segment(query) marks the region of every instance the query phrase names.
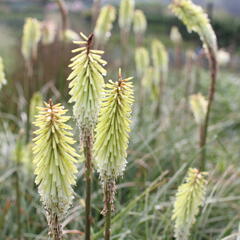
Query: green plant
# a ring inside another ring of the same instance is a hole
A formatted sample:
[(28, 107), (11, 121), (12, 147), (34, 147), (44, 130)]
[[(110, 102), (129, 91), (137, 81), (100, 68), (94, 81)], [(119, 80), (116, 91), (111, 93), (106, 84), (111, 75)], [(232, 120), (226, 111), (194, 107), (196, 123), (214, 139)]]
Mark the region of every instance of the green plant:
[(156, 39), (152, 41), (151, 49), (152, 51), (152, 57), (154, 73), (154, 79), (153, 92), (156, 99), (157, 99), (156, 114), (158, 116), (161, 111), (161, 103), (163, 98), (164, 88), (164, 84), (166, 80), (168, 72), (168, 64), (169, 60), (168, 57), (168, 53), (165, 47), (162, 42)]
[(172, 218), (175, 222), (175, 236), (177, 240), (187, 240), (189, 236), (191, 227), (194, 223), (196, 217), (199, 212), (199, 208), (203, 203), (205, 197), (207, 181), (205, 180), (206, 172), (200, 172), (196, 169), (190, 168), (185, 179), (185, 183), (182, 184), (178, 189), (176, 196)]
[(115, 22), (116, 16), (116, 11), (114, 7), (110, 5), (105, 5), (107, 6), (102, 7), (95, 26), (94, 33), (96, 40), (96, 44), (97, 48), (99, 46), (103, 47), (110, 37), (111, 36), (111, 32), (113, 25), (114, 20)]
[(5, 72), (4, 67), (3, 60), (0, 56), (0, 91), (2, 87), (2, 86), (6, 84), (7, 82), (6, 78), (5, 77)]
[(61, 222), (70, 206), (73, 198), (73, 191), (72, 187), (75, 183), (77, 169), (75, 165), (79, 156), (71, 145), (75, 143), (73, 139), (73, 134), (69, 131), (73, 129), (65, 123), (71, 118), (65, 115), (66, 111), (61, 104), (54, 104), (50, 98), (49, 103), (45, 103), (45, 107), (39, 107), (39, 113), (36, 117), (35, 126), (39, 128), (34, 132), (37, 136), (33, 139), (34, 143), (33, 151), (34, 155), (33, 165), (34, 164), (36, 179), (35, 181), (38, 186), (38, 188), (46, 213), (51, 237), (55, 240), (62, 240), (62, 231)]
[(200, 37), (203, 43), (203, 45), (206, 50), (208, 55), (210, 68), (211, 72), (211, 80), (208, 97), (208, 102), (207, 111), (205, 119), (203, 126), (203, 131), (201, 136), (200, 144), (201, 148), (200, 159), (200, 166), (201, 170), (204, 170), (206, 166), (206, 146), (208, 130), (209, 120), (212, 104), (214, 99), (216, 83), (217, 75), (217, 49), (218, 49), (216, 36), (214, 31), (210, 23), (207, 15), (200, 6), (194, 4), (189, 0), (174, 0), (170, 7), (176, 16), (184, 22), (189, 31), (193, 31), (197, 33)]
[(139, 78), (142, 78), (144, 74), (144, 73), (149, 66), (150, 62), (149, 54), (146, 48), (142, 47), (140, 47), (135, 50), (135, 57), (136, 71)]
[(93, 33), (88, 38), (82, 33), (80, 34), (85, 41), (74, 42), (83, 46), (72, 51), (75, 52), (81, 52), (71, 59), (72, 63), (70, 65), (72, 72), (67, 79), (71, 81), (69, 85), (71, 98), (70, 98), (69, 102), (74, 102), (73, 111), (74, 116), (78, 124), (80, 131), (80, 141), (83, 146), (84, 156), (85, 154), (86, 176), (86, 228), (85, 232), (86, 236), (86, 240), (90, 240), (91, 216), (91, 196), (92, 174), (92, 161), (93, 131), (95, 127), (99, 110), (99, 104), (104, 82), (103, 76), (106, 76), (106, 71), (103, 67), (107, 62), (100, 56), (105, 52), (92, 49), (93, 41)]
[(23, 30), (22, 43), (22, 47), (21, 49), (29, 71), (31, 72), (32, 70), (32, 60), (37, 58), (37, 52), (38, 44), (41, 38), (41, 26), (38, 20), (33, 18), (27, 18), (25, 22)]
[(122, 43), (125, 44), (128, 42), (129, 33), (130, 31), (134, 15), (135, 0), (121, 0), (119, 12), (119, 17), (118, 21), (121, 32), (121, 35)]
[(143, 41), (144, 34), (147, 28), (147, 22), (146, 17), (143, 11), (138, 9), (134, 11), (133, 28), (136, 37), (136, 41), (139, 46)]
[(132, 110), (133, 98), (133, 87), (130, 81), (132, 78), (122, 79), (121, 70), (119, 70), (119, 77), (118, 81), (114, 82), (110, 80), (106, 87), (102, 102), (98, 123), (96, 127), (96, 140), (94, 144), (94, 153), (96, 166), (103, 184), (104, 196), (104, 208), (102, 213), (105, 217), (105, 240), (110, 240), (111, 217), (111, 213), (114, 209), (115, 190), (115, 181), (118, 177), (123, 175), (127, 161), (126, 162), (127, 152), (126, 152), (128, 145), (131, 119), (130, 119)]

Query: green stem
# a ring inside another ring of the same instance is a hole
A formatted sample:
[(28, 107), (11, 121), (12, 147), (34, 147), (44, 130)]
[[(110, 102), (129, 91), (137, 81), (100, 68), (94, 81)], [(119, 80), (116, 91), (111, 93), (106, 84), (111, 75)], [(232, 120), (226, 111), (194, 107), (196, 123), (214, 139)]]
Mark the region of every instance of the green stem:
[(17, 167), (15, 175), (16, 177), (16, 203), (17, 209), (16, 207), (17, 213), (17, 226), (18, 226), (17, 230), (17, 234), (18, 240), (21, 240), (21, 196), (19, 182), (19, 172), (18, 174), (19, 168), (19, 163), (17, 163)]
[(91, 211), (91, 198), (92, 178), (92, 161), (93, 135), (91, 131), (86, 135), (86, 136), (84, 140), (85, 141), (84, 145), (85, 165), (86, 188), (85, 208), (85, 219), (86, 223), (85, 228), (85, 240), (90, 240), (91, 238), (91, 224), (92, 220)]
[(15, 175), (15, 180), (16, 200), (16, 204), (17, 228), (17, 239), (20, 240), (22, 239), (21, 222), (21, 199), (20, 182), (19, 172), (20, 164), (21, 146), (22, 142), (21, 141), (22, 133), (20, 133), (17, 141), (16, 158), (17, 158), (16, 161), (17, 161)]
[(208, 130), (209, 121), (211, 109), (214, 98), (216, 85), (217, 71), (217, 62), (216, 57), (212, 49), (210, 48), (208, 49), (209, 53), (209, 58), (211, 74), (211, 81), (208, 98), (208, 102), (207, 111), (204, 123), (203, 124), (200, 137), (200, 170), (203, 171), (205, 170), (206, 164), (206, 146)]

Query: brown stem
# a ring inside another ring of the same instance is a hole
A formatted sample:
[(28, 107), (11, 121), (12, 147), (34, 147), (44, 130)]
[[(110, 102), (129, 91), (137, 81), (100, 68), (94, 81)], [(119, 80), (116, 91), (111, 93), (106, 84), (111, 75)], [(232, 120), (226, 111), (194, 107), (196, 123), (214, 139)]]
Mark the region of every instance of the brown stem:
[(102, 213), (105, 217), (105, 229), (104, 240), (110, 240), (111, 234), (111, 212), (114, 211), (114, 203), (116, 187), (115, 186), (115, 180), (110, 179), (106, 179), (104, 183), (104, 208), (102, 212)]
[(210, 48), (208, 49), (209, 53), (209, 63), (211, 74), (211, 82), (209, 90), (208, 99), (207, 113), (206, 114), (205, 120), (202, 127), (200, 138), (200, 170), (203, 171), (205, 170), (206, 160), (206, 145), (208, 130), (209, 120), (212, 104), (214, 99), (216, 83), (217, 73), (217, 62), (215, 54), (213, 51), (214, 50)]
[(86, 189), (85, 208), (85, 219), (86, 223), (85, 228), (85, 240), (90, 240), (91, 238), (91, 225), (92, 221), (91, 210), (91, 198), (92, 178), (92, 162), (93, 134), (90, 130), (85, 136), (84, 139), (84, 145), (85, 165), (85, 169), (86, 185)]
[(50, 229), (50, 236), (51, 236), (53, 240), (61, 240), (63, 239), (62, 234), (63, 236), (62, 228), (61, 224), (60, 224), (58, 215), (55, 213), (50, 213), (50, 221), (49, 219), (50, 223), (49, 225)]
[(63, 33), (64, 33), (66, 29), (67, 29), (69, 24), (68, 13), (68, 8), (67, 10), (66, 3), (63, 1), (65, 0), (56, 0), (56, 4), (57, 3), (61, 14), (62, 22), (62, 29)]

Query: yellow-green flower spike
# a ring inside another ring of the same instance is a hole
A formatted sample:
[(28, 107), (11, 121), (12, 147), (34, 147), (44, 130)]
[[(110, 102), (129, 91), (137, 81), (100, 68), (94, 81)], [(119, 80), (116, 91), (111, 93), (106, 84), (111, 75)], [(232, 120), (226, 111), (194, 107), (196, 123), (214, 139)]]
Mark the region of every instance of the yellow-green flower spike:
[(168, 64), (169, 60), (168, 53), (164, 45), (159, 40), (155, 39), (155, 41), (154, 39), (151, 46), (152, 54), (153, 66), (154, 74), (153, 72), (154, 77), (153, 81), (154, 79), (153, 95), (158, 98), (160, 93), (160, 89), (159, 88), (160, 82), (164, 80), (167, 76), (168, 72)]
[(37, 52), (38, 44), (40, 40), (41, 36), (41, 25), (37, 19), (31, 18), (27, 18), (24, 25), (23, 29), (22, 44), (22, 53), (26, 61), (31, 61), (32, 58), (36, 58), (37, 56)]
[(103, 7), (102, 7), (96, 23), (96, 26), (94, 30), (94, 35), (98, 44), (102, 44), (106, 43), (109, 38), (110, 38), (111, 34), (112, 27), (114, 22), (116, 18), (116, 12), (115, 8), (111, 5), (107, 5)]
[(47, 21), (42, 23), (42, 35), (41, 40), (43, 44), (44, 45), (48, 45), (53, 43), (55, 39), (56, 31), (56, 27), (53, 22)]
[(202, 41), (209, 51), (210, 48), (212, 52), (216, 55), (217, 51), (217, 41), (215, 33), (211, 25), (207, 15), (201, 7), (193, 3), (189, 0), (174, 0), (170, 7), (174, 14), (181, 20), (182, 20), (190, 32), (193, 31), (197, 33), (200, 37)]
[(0, 91), (2, 87), (2, 86), (6, 84), (7, 82), (7, 81), (5, 77), (5, 71), (3, 61), (3, 60), (0, 56)]
[(149, 54), (146, 48), (142, 47), (140, 47), (136, 49), (135, 54), (135, 62), (136, 66), (137, 74), (139, 77), (143, 77), (144, 73), (149, 66), (150, 63)]
[(70, 29), (66, 29), (65, 31), (61, 33), (60, 38), (63, 41), (67, 43), (67, 42), (69, 43), (71, 42), (80, 40), (80, 38), (79, 34), (74, 31)]
[(36, 179), (35, 181), (38, 186), (38, 189), (41, 196), (41, 199), (47, 212), (50, 230), (51, 231), (54, 224), (52, 221), (56, 220), (60, 221), (70, 206), (73, 198), (73, 192), (72, 185), (74, 185), (77, 171), (75, 164), (77, 161), (78, 155), (75, 150), (71, 145), (75, 143), (73, 139), (73, 135), (70, 131), (73, 129), (65, 123), (71, 118), (65, 115), (66, 111), (61, 104), (55, 104), (54, 106), (50, 99), (49, 103), (45, 103), (45, 107), (39, 107), (39, 115), (37, 115), (34, 124), (38, 129), (34, 132), (36, 136), (33, 140), (34, 144), (33, 150), (34, 158), (33, 163), (35, 171)]
[(30, 111), (29, 109), (30, 122), (33, 122), (34, 120), (34, 118), (37, 114), (38, 116), (39, 111), (38, 107), (41, 107), (43, 102), (43, 98), (40, 92), (35, 92), (32, 97), (30, 101)]
[(136, 35), (137, 34), (144, 34), (147, 28), (147, 21), (145, 15), (142, 10), (135, 10), (134, 15), (133, 25), (133, 29)]
[(205, 176), (208, 174), (204, 172), (199, 172), (199, 170), (190, 168), (183, 184), (179, 187), (176, 195), (176, 199), (174, 205), (173, 215), (172, 218), (175, 222), (175, 236), (177, 240), (187, 240), (189, 236), (191, 227), (194, 223), (200, 207), (203, 203), (205, 197), (207, 181), (206, 182)]
[(84, 45), (72, 51), (79, 53), (71, 59), (72, 63), (68, 66), (71, 66), (72, 72), (67, 79), (71, 81), (69, 85), (71, 97), (69, 101), (74, 103), (73, 110), (74, 115), (78, 123), (81, 130), (93, 129), (96, 123), (99, 109), (99, 103), (104, 84), (104, 80), (103, 76), (106, 76), (106, 71), (103, 67), (107, 62), (103, 60), (101, 56), (104, 52), (99, 50), (95, 50), (91, 49), (93, 44), (93, 35), (91, 35), (87, 38), (84, 34), (81, 33), (81, 37), (85, 40), (73, 42), (77, 44)]
[(182, 36), (180, 32), (179, 33), (179, 29), (175, 26), (174, 25), (171, 29), (170, 34), (170, 38), (173, 43), (177, 45), (181, 44), (182, 40)]
[(130, 30), (134, 15), (135, 0), (121, 0), (119, 14), (119, 25), (120, 29), (121, 29), (126, 32), (129, 32)]
[(152, 86), (153, 88), (154, 71), (153, 67), (151, 66), (150, 66), (145, 70), (142, 80), (142, 85), (145, 89), (146, 87), (146, 90), (151, 90)]
[(96, 165), (99, 172), (102, 180), (111, 179), (116, 179), (117, 177), (122, 175), (126, 165), (127, 150), (129, 139), (130, 126), (131, 120), (130, 121), (131, 116), (133, 100), (133, 86), (130, 78), (122, 79), (121, 72), (119, 70), (119, 80), (115, 82), (111, 81), (111, 80), (106, 84), (105, 93), (102, 100), (100, 113), (97, 126), (96, 127), (96, 133), (94, 147), (94, 153)]
[(202, 125), (204, 121), (206, 116), (207, 110), (208, 102), (202, 94), (198, 93), (190, 96), (190, 103), (191, 109), (192, 111), (197, 124)]

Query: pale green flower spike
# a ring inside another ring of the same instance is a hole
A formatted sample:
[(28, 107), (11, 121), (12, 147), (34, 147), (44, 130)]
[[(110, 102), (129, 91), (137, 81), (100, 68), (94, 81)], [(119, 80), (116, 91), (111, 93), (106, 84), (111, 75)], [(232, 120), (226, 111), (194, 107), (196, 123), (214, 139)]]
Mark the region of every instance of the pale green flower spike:
[(202, 94), (198, 93), (190, 96), (190, 103), (191, 109), (192, 111), (197, 124), (202, 125), (204, 121), (206, 116), (207, 110), (208, 102)]
[(135, 34), (142, 34), (146, 31), (147, 27), (147, 21), (145, 15), (142, 10), (135, 10), (133, 23), (133, 27)]
[(142, 86), (148, 90), (150, 89), (151, 90), (153, 84), (154, 74), (154, 70), (152, 66), (150, 66), (145, 70), (142, 80)]
[(139, 77), (143, 77), (144, 73), (149, 66), (150, 63), (149, 54), (146, 48), (142, 47), (140, 47), (136, 49), (135, 54), (135, 62), (136, 66), (137, 74)]
[(207, 50), (212, 50), (214, 55), (216, 55), (217, 51), (217, 41), (215, 33), (211, 25), (207, 15), (201, 7), (193, 3), (189, 0), (174, 0), (172, 4), (170, 6), (171, 9), (178, 18), (181, 19), (186, 26), (190, 32), (193, 31), (198, 33), (203, 43), (207, 46)]
[(61, 39), (62, 40), (65, 42), (69, 42), (69, 43), (73, 41), (77, 41), (81, 39), (80, 38), (79, 34), (74, 31), (70, 29), (66, 29), (62, 34)]
[(124, 30), (125, 32), (129, 32), (130, 30), (134, 15), (135, 0), (121, 0), (119, 12), (119, 25), (120, 29)]
[[(153, 66), (154, 68), (160, 70), (158, 71), (164, 74), (167, 74), (168, 70), (168, 61), (169, 63), (168, 53), (165, 47), (162, 42), (156, 39), (154, 40), (153, 41), (151, 46), (152, 48), (152, 54)], [(158, 78), (157, 81), (159, 80)]]
[(5, 77), (5, 72), (4, 67), (3, 60), (0, 56), (0, 91), (2, 87), (2, 86), (6, 84), (7, 82), (6, 78)]
[(111, 5), (107, 5), (103, 7), (102, 7), (98, 18), (96, 24), (94, 31), (94, 35), (98, 44), (102, 44), (106, 43), (109, 38), (110, 38), (111, 34), (112, 27), (114, 22), (116, 18), (116, 12), (115, 8)]
[(190, 168), (183, 184), (179, 187), (176, 195), (176, 199), (174, 205), (173, 215), (172, 218), (175, 222), (175, 236), (177, 240), (187, 240), (189, 236), (191, 226), (194, 224), (196, 216), (199, 212), (199, 208), (203, 203), (205, 197), (207, 181), (206, 182), (205, 176), (208, 174), (205, 172), (199, 172), (199, 170)]
[(103, 76), (106, 76), (106, 71), (103, 67), (107, 62), (103, 60), (101, 56), (104, 52), (99, 50), (93, 50), (91, 49), (93, 42), (93, 35), (91, 35), (87, 38), (85, 35), (81, 33), (81, 37), (85, 40), (73, 42), (83, 46), (72, 51), (75, 52), (79, 52), (76, 56), (71, 59), (72, 63), (68, 66), (71, 66), (72, 72), (67, 79), (71, 81), (69, 85), (71, 97), (69, 101), (74, 103), (73, 109), (73, 113), (80, 127), (80, 130), (92, 130), (96, 124), (99, 107), (99, 103), (104, 84), (104, 80)]
[(160, 82), (166, 79), (168, 72), (168, 64), (169, 60), (168, 53), (164, 45), (159, 40), (155, 39), (155, 41), (154, 39), (151, 46), (152, 54), (153, 65), (154, 75), (154, 81), (153, 94), (158, 97), (159, 97), (159, 88)]
[(101, 180), (111, 179), (115, 180), (117, 177), (122, 175), (126, 165), (127, 150), (129, 139), (130, 126), (131, 120), (130, 120), (132, 109), (131, 109), (133, 102), (133, 86), (131, 81), (130, 83), (131, 78), (122, 79), (121, 72), (119, 70), (119, 80), (115, 82), (110, 80), (106, 85), (105, 94), (103, 97), (98, 123), (96, 127), (96, 132), (94, 148), (94, 154), (97, 168), (100, 174)]
[(38, 44), (40, 40), (41, 36), (41, 25), (37, 19), (31, 18), (27, 18), (25, 21), (25, 23), (23, 29), (22, 46), (21, 51), (22, 49), (22, 53), (26, 61), (31, 61), (32, 57), (33, 58), (35, 59), (37, 56), (37, 52)]
[(181, 44), (182, 40), (182, 38), (181, 33), (180, 33), (178, 28), (175, 26), (174, 25), (171, 29), (170, 34), (170, 38), (173, 43), (177, 45)]
[(42, 23), (42, 35), (41, 40), (43, 44), (44, 45), (48, 45), (53, 43), (55, 39), (56, 31), (56, 27), (53, 22), (49, 22), (47, 21)]
[(30, 111), (29, 109), (30, 122), (33, 122), (34, 120), (34, 118), (37, 114), (38, 116), (39, 111), (38, 107), (42, 106), (43, 100), (43, 98), (40, 92), (35, 92), (32, 97), (30, 101)]
[(77, 169), (75, 165), (79, 156), (71, 145), (75, 143), (73, 139), (73, 134), (69, 131), (73, 129), (65, 123), (71, 118), (69, 116), (65, 116), (66, 110), (59, 104), (54, 105), (50, 99), (49, 104), (45, 103), (45, 107), (39, 107), (39, 115), (36, 116), (36, 122), (33, 123), (39, 129), (34, 132), (36, 136), (33, 140), (34, 144), (33, 151), (34, 156), (33, 163), (35, 170), (36, 179), (35, 181), (38, 186), (38, 189), (43, 203), (46, 210), (51, 234), (58, 234), (53, 231), (55, 231), (54, 226), (61, 221), (71, 204), (73, 197), (73, 191), (72, 187), (75, 183)]

